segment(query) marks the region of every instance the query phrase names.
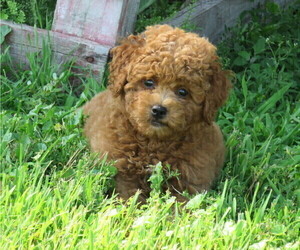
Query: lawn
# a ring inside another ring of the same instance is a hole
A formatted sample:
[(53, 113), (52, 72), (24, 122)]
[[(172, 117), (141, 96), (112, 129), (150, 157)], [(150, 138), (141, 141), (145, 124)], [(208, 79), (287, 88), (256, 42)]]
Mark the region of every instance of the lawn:
[[(159, 187), (161, 174), (158, 165), (151, 179), (153, 190), (147, 204), (138, 207), (135, 196), (125, 204), (112, 193), (116, 171), (113, 164), (90, 153), (85, 139), (82, 134), (83, 119), (80, 107), (97, 93), (105, 88), (105, 80), (101, 84), (92, 78), (77, 77), (81, 82), (81, 86), (71, 84), (74, 77), (69, 64), (61, 71), (51, 63), (51, 51), (46, 45), (41, 56), (30, 54), (30, 70), (14, 70), (10, 64), (9, 51), (1, 51), (1, 62), (6, 63), (1, 69), (1, 100), (0, 233), (0, 249), (213, 249), (299, 249), (300, 209), (300, 49), (300, 1), (298, 0), (285, 11), (272, 3), (263, 10), (254, 10), (243, 15), (239, 23), (227, 32), (224, 41), (217, 46), (225, 67), (235, 72), (234, 86), (229, 99), (218, 115), (218, 123), (223, 131), (227, 147), (227, 160), (219, 180), (211, 191), (193, 196), (187, 204), (178, 203), (169, 193), (161, 193)], [(245, 25), (243, 19), (250, 21)]]

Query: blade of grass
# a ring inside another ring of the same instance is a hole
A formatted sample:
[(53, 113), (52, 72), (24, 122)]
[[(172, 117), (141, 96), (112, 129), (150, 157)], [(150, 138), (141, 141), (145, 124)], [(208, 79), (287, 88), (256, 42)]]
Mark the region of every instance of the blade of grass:
[(276, 105), (276, 104), (284, 95), (290, 88), (293, 84), (294, 83), (288, 83), (288, 84), (279, 90), (274, 94), (267, 100), (261, 105), (257, 108), (257, 113), (261, 114), (265, 113)]

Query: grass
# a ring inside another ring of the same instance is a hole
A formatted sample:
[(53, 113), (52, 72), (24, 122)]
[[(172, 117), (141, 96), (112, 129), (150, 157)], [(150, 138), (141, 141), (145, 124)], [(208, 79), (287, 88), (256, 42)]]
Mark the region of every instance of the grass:
[(161, 166), (156, 166), (156, 175), (151, 178), (153, 190), (147, 204), (138, 207), (135, 196), (125, 205), (118, 200), (113, 193), (115, 169), (112, 163), (101, 160), (89, 152), (87, 144), (82, 135), (83, 118), (79, 108), (97, 92), (104, 88), (93, 79), (82, 79), (82, 87), (79, 91), (71, 84), (72, 72), (67, 64), (61, 72), (51, 61), (51, 51), (45, 46), (41, 57), (30, 56), (31, 67), (27, 72), (10, 68), (9, 56), (3, 52), (0, 60), (7, 63), (1, 70), (1, 107), (0, 226), (0, 249), (7, 249), (236, 249), (299, 249), (300, 203), (299, 167), (300, 163), (300, 117), (299, 86), (300, 76), (299, 17), (299, 0), (289, 9), (284, 11), (270, 4), (265, 12), (257, 10), (249, 13), (250, 21), (247, 25), (241, 21), (218, 48), (225, 65), (236, 73), (236, 80), (229, 100), (219, 113), (218, 122), (222, 128), (228, 150), (226, 165), (214, 190), (194, 196), (187, 204), (179, 204), (167, 193), (161, 193), (158, 184), (162, 181), (159, 175)]
[(30, 0), (26, 1), (22, 0), (0, 0), (0, 18), (6, 20), (8, 19), (17, 23), (25, 23), (31, 26), (34, 26), (40, 28), (47, 29), (51, 29), (56, 4), (57, 0)]
[[(171, 0), (142, 0), (140, 4), (140, 9), (141, 7), (143, 11), (140, 10), (138, 14), (136, 23), (135, 28), (135, 32), (139, 33), (140, 32), (144, 31), (145, 28), (150, 25), (162, 23), (165, 19), (169, 18), (173, 15), (178, 11), (179, 11), (184, 2), (183, 0), (175, 0), (177, 1)], [(145, 6), (149, 6), (145, 9), (142, 7), (147, 7)]]

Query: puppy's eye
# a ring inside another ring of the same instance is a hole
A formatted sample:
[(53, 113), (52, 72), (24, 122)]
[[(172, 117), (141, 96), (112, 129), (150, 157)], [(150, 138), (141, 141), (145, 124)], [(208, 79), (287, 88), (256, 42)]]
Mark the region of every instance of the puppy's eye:
[(147, 79), (149, 80), (145, 80), (144, 83), (144, 84), (146, 87), (151, 89), (155, 87), (155, 82), (151, 79)]
[(181, 97), (186, 97), (188, 95), (188, 91), (186, 89), (182, 88), (181, 88), (177, 90), (176, 94)]

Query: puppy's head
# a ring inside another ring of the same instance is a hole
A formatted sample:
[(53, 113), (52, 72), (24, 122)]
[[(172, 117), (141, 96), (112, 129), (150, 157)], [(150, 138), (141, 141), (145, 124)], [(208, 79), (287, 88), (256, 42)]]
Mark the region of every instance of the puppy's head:
[(145, 32), (137, 36), (130, 36), (122, 41), (121, 45), (112, 49), (112, 60), (110, 64), (110, 89), (116, 98), (120, 98), (123, 102), (128, 117), (133, 126), (141, 133), (150, 137), (164, 137), (183, 133), (196, 123), (212, 123), (218, 108), (223, 104), (227, 97), (230, 84), (226, 72), (221, 69), (216, 52), (216, 48), (204, 38), (192, 33), (187, 33), (180, 29), (164, 25), (147, 27)]

